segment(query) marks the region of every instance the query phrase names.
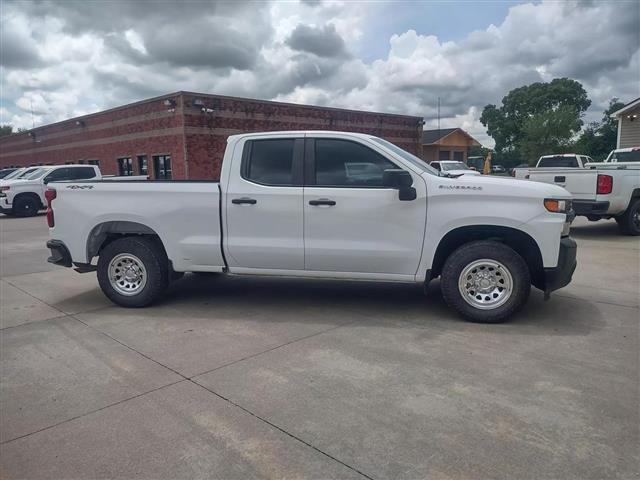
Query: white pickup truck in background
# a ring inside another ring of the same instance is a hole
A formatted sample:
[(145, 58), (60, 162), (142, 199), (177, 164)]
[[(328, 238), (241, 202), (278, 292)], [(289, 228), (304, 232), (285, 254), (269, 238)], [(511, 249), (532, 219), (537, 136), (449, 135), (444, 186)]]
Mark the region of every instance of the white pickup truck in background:
[(573, 208), (576, 215), (587, 217), (591, 221), (614, 218), (623, 234), (632, 235), (640, 235), (640, 147), (613, 150), (604, 162), (586, 164), (584, 168), (546, 168), (518, 169), (515, 177), (561, 186), (570, 192), (573, 198)]
[(45, 196), (45, 191), (49, 183), (54, 181), (115, 179), (138, 180), (148, 178), (144, 176), (115, 177), (111, 176), (102, 176), (98, 167), (93, 165), (72, 164), (64, 165), (33, 167), (24, 168), (20, 173), (6, 178), (0, 181), (0, 213), (24, 217), (33, 216), (46, 207), (47, 203)]
[(417, 157), (380, 138), (356, 133), (312, 131), (253, 133), (229, 137), (219, 182), (195, 181), (78, 181), (50, 183), (47, 191), (50, 262), (85, 272), (96, 270), (102, 291), (114, 302), (125, 307), (143, 307), (161, 298), (170, 280), (183, 272), (200, 272), (402, 282), (424, 284), (440, 276), (442, 292), (446, 303), (468, 319), (481, 322), (503, 322), (526, 303), (532, 283), (546, 294), (569, 283), (576, 265), (576, 243), (568, 236), (570, 224), (570, 197), (566, 190), (551, 185), (485, 176), (451, 176), (436, 171)]

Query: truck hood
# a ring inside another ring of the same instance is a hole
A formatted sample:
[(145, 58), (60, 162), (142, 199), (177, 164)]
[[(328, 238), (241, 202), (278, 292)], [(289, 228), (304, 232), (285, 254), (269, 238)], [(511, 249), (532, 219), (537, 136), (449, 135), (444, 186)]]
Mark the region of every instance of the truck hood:
[(36, 180), (16, 179), (11, 179), (6, 181), (0, 180), (0, 186), (25, 186), (38, 185), (40, 182)]
[(526, 180), (520, 180), (509, 177), (481, 175), (464, 175), (456, 178), (438, 177), (437, 183), (442, 184), (438, 188), (457, 190), (463, 190), (467, 188), (481, 190), (489, 194), (494, 193), (498, 193), (502, 195), (524, 196), (546, 198), (571, 199), (571, 193), (559, 186)]

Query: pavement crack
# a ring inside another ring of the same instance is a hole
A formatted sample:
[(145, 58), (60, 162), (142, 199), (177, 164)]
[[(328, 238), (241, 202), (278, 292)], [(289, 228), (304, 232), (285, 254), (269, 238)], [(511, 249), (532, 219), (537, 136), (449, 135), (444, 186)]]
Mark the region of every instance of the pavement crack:
[(204, 375), (218, 370), (238, 363), (250, 359), (254, 358), (292, 344), (341, 328), (355, 323), (357, 322), (349, 322), (347, 323), (331, 327), (327, 329), (295, 339), (273, 347), (247, 356), (203, 372), (195, 374), (189, 377), (190, 380), (196, 377)]
[(179, 380), (135, 395), (90, 411), (75, 416), (57, 423), (11, 439), (0, 442), (1, 445), (7, 444), (21, 439), (50, 429), (84, 417), (101, 411), (106, 409), (126, 402), (171, 386), (186, 381), (184, 380)]
[(315, 446), (292, 433), (277, 425), (251, 411), (228, 398), (191, 379), (189, 381), (203, 389), (246, 413), (295, 440), (303, 444), (324, 456), (340, 464), (367, 479), (371, 480), (375, 480), (374, 478), (351, 465), (339, 459)]

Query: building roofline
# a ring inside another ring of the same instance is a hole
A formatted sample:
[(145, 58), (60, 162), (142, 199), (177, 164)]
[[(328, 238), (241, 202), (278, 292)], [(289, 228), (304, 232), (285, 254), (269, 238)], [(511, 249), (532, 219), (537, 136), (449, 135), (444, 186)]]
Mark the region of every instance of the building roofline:
[[(438, 145), (438, 143), (449, 136), (458, 131), (462, 132), (462, 133), (474, 142), (481, 146), (482, 144), (479, 142), (473, 137), (463, 129), (460, 127), (455, 127), (448, 133), (438, 138), (435, 142), (429, 143), (422, 143), (422, 145)], [(436, 129), (429, 129), (432, 130), (438, 130)]]
[(633, 100), (624, 106), (620, 109), (616, 111), (611, 114), (610, 115), (611, 118), (615, 118), (629, 110), (630, 110), (639, 105), (640, 105), (640, 97), (636, 98), (638, 99)]
[(180, 90), (141, 100), (83, 115), (78, 116), (28, 129), (21, 132), (16, 132), (0, 138), (5, 139), (30, 132), (36, 132), (41, 129), (59, 125), (70, 122), (75, 122), (79, 120), (87, 119), (107, 113), (110, 113), (151, 102), (186, 95), (194, 95), (209, 98), (217, 98), (230, 100), (259, 102), (261, 103), (294, 107), (306, 107), (341, 112), (356, 113), (360, 114), (364, 113), (394, 117), (407, 118), (411, 118), (417, 121), (423, 121), (423, 117), (390, 113), (378, 112), (364, 110), (344, 109), (336, 107), (327, 107), (319, 105), (301, 104), (258, 99), (246, 97), (239, 97), (202, 93)]
[(294, 103), (260, 99), (249, 97), (240, 97), (223, 95), (202, 93), (189, 91), (180, 91), (175, 93), (183, 95), (186, 94), (191, 95), (202, 96), (208, 98), (217, 98), (242, 101), (251, 101), (275, 105), (295, 107), (303, 107), (316, 108), (341, 112), (357, 113), (359, 114), (364, 113), (405, 118), (412, 118), (418, 120), (423, 120), (423, 117), (417, 116), (383, 112), (366, 110), (347, 109), (338, 107), (334, 107), (311, 104)]

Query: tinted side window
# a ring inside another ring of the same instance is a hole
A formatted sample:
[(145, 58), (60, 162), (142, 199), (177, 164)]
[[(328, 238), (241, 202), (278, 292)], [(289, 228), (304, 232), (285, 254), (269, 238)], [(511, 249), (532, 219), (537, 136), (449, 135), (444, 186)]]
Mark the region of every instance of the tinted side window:
[(349, 141), (333, 139), (315, 139), (315, 178), (317, 186), (343, 186), (364, 187), (371, 186), (375, 187), (383, 186), (382, 179), (384, 170), (397, 168), (394, 164), (378, 153), (363, 145)]
[(244, 175), (247, 179), (261, 184), (272, 185), (293, 185), (293, 167), (294, 139), (275, 139), (273, 140), (254, 140), (250, 148), (250, 154), (244, 169)]
[(69, 173), (70, 168), (60, 168), (55, 170), (48, 174), (46, 178), (47, 182), (58, 181), (70, 180), (70, 171)]
[(87, 167), (80, 167), (76, 168), (72, 168), (70, 174), (71, 180), (78, 180), (94, 178), (95, 176), (95, 172), (93, 168)]

